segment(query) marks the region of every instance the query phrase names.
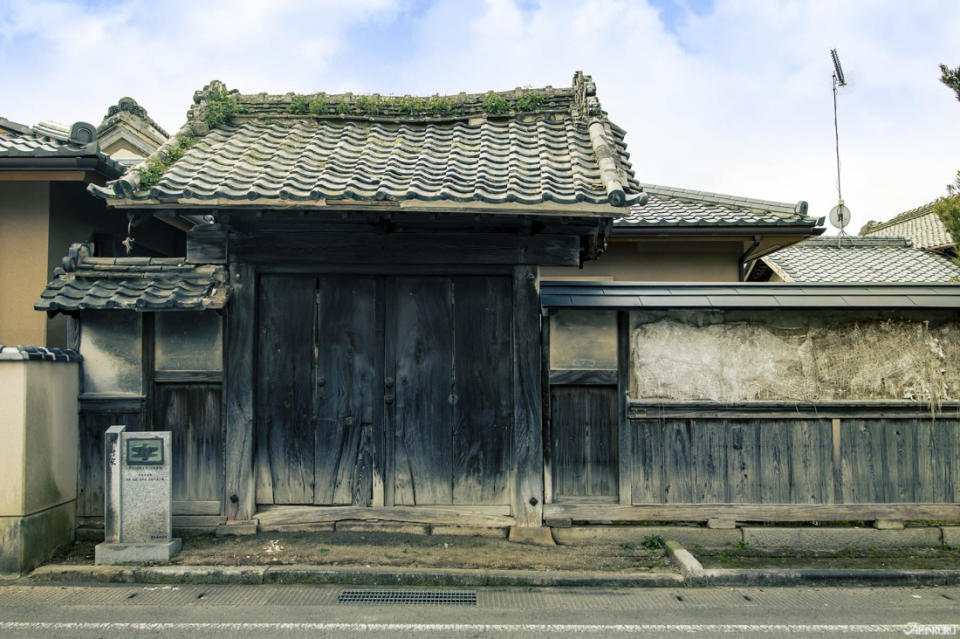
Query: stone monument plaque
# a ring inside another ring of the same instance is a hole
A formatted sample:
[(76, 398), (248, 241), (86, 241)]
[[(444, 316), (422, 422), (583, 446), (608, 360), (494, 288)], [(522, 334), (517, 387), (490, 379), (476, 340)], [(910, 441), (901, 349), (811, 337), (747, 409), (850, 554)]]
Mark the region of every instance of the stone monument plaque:
[(144, 561), (166, 561), (180, 549), (180, 539), (172, 539), (171, 500), (171, 432), (165, 431), (127, 433), (124, 426), (112, 426), (105, 434), (105, 542), (96, 547), (96, 564)]

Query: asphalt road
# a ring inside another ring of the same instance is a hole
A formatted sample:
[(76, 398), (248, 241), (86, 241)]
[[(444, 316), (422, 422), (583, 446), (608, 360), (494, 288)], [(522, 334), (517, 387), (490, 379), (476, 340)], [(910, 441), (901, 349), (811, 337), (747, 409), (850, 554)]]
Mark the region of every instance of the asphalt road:
[[(65, 638), (216, 637), (272, 639), (298, 637), (431, 638), (438, 637), (679, 637), (698, 636), (773, 637), (805, 635), (828, 636), (936, 636), (960, 634), (960, 587), (926, 588), (755, 588), (545, 589), (438, 589), (319, 586), (169, 586), (120, 585), (114, 586), (0, 586), (0, 637), (13, 639), (22, 637)], [(441, 603), (344, 603), (352, 599), (437, 599)]]

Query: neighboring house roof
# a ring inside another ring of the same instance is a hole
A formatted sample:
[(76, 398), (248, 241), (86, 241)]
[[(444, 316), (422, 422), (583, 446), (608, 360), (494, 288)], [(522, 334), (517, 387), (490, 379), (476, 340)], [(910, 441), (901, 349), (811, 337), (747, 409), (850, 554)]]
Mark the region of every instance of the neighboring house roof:
[(796, 284), (774, 283), (658, 283), (580, 282), (543, 281), (541, 285), (541, 305), (546, 308), (574, 308), (616, 310), (741, 309), (960, 309), (960, 286), (953, 284), (908, 285), (904, 284)]
[(147, 114), (146, 110), (131, 97), (122, 97), (117, 104), (111, 106), (97, 129), (97, 137), (103, 149), (127, 166), (138, 164), (153, 153), (169, 138), (169, 134)]
[(38, 171), (61, 170), (76, 170), (95, 171), (112, 180), (123, 174), (124, 167), (101, 151), (96, 138), (96, 130), (90, 123), (76, 122), (70, 128), (51, 122), (42, 122), (33, 128), (0, 118), (0, 170), (31, 170)]
[(220, 309), (225, 306), (229, 293), (226, 270), (223, 266), (188, 264), (185, 258), (158, 258), (154, 257), (110, 258), (91, 257), (92, 247), (87, 244), (73, 244), (62, 266), (55, 271), (55, 279), (48, 284), (34, 308), (44, 311), (117, 310), (153, 311), (158, 310), (197, 310)]
[[(479, 209), (486, 205), (516, 204), (546, 211), (560, 210), (591, 214), (604, 204), (603, 215), (612, 215), (607, 206), (626, 206), (641, 200), (641, 189), (633, 175), (624, 144), (624, 131), (608, 120), (595, 95), (595, 86), (590, 77), (577, 72), (572, 88), (519, 89), (507, 92), (422, 98), (340, 95), (239, 95), (215, 81), (196, 94), (186, 125), (153, 156), (158, 161), (189, 146), (183, 156), (166, 166), (154, 184), (144, 184), (137, 170), (103, 188), (90, 189), (118, 206), (155, 205), (288, 207), (296, 202), (321, 206), (362, 201), (393, 202), (409, 206), (467, 204)], [(230, 123), (209, 129), (208, 125), (222, 111), (235, 111)]]
[(823, 223), (822, 219), (807, 217), (808, 202), (787, 203), (741, 197), (648, 184), (640, 184), (649, 198), (646, 205), (630, 207), (630, 214), (614, 222), (615, 232), (650, 227), (807, 227), (811, 229)]
[(860, 231), (860, 236), (898, 236), (910, 239), (915, 247), (923, 249), (939, 249), (952, 247), (955, 243), (939, 216), (933, 210), (934, 201), (898, 215), (886, 222), (878, 222), (870, 221)]
[(947, 282), (960, 279), (960, 266), (940, 255), (912, 247), (911, 242), (905, 238), (859, 237), (840, 236), (815, 238), (787, 247), (760, 259), (785, 282), (861, 282), (868, 283)]

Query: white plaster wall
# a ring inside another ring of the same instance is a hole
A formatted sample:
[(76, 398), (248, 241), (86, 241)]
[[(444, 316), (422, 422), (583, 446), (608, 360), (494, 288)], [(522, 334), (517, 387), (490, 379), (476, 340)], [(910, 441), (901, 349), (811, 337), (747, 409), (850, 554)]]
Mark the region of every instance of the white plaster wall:
[(0, 516), (17, 516), (23, 514), (24, 463), (24, 438), (26, 431), (26, 390), (27, 368), (19, 361), (0, 361), (0, 404), (3, 408), (3, 417), (0, 421), (0, 496)]
[(0, 361), (0, 401), (4, 407), (4, 417), (0, 422), (0, 516), (24, 516), (75, 500), (77, 495), (78, 421), (77, 398), (79, 390), (79, 370), (76, 362)]

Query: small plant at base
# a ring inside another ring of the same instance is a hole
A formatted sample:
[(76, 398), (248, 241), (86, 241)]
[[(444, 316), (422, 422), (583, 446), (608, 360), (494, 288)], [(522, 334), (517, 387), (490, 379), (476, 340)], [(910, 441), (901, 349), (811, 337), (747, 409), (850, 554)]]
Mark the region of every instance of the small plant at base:
[(649, 550), (657, 550), (662, 549), (665, 545), (665, 541), (663, 537), (659, 535), (649, 535), (644, 537), (642, 545)]
[(622, 544), (620, 546), (622, 550), (634, 550), (636, 546), (637, 545), (631, 542), (627, 542)]
[(509, 110), (509, 106), (505, 99), (491, 90), (484, 99), (482, 105), (485, 112), (492, 114), (501, 114), (505, 113)]
[(749, 546), (748, 542), (742, 541), (741, 541), (736, 544), (736, 548), (739, 550), (746, 550)]

